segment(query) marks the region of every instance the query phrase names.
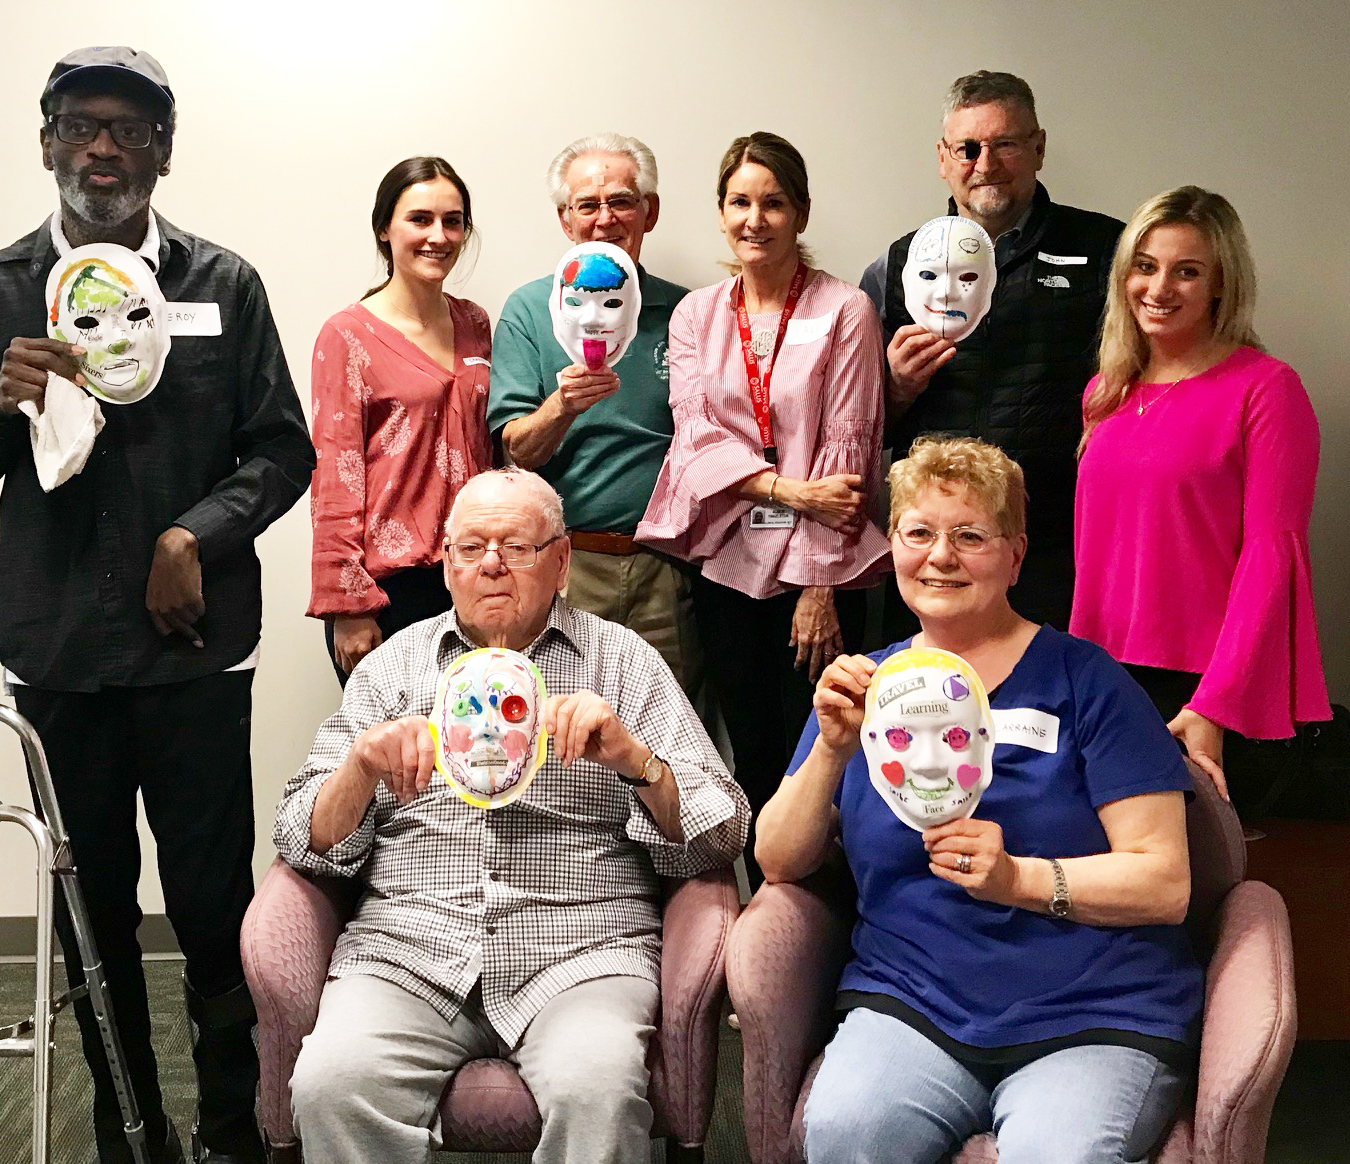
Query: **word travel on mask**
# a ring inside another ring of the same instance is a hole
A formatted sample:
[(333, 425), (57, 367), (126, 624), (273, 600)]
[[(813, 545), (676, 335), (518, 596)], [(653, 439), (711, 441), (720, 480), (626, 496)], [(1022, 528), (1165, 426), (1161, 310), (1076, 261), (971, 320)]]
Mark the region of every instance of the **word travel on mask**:
[(972, 333), (989, 310), (997, 278), (994, 244), (981, 225), (959, 216), (943, 216), (926, 222), (913, 236), (901, 277), (905, 306), (913, 320), (934, 335), (957, 342)]
[(53, 267), (46, 284), (49, 337), (86, 349), (76, 360), (91, 395), (109, 404), (131, 404), (146, 398), (159, 382), (171, 342), (166, 321), (167, 305), (153, 273), (141, 257), (125, 247), (98, 243), (72, 249)]
[(952, 820), (971, 816), (992, 779), (995, 728), (987, 694), (977, 674), (961, 656), (933, 648), (910, 648), (892, 654), (879, 665), (867, 690), (861, 739), (872, 786), (899, 820), (918, 831)]
[(540, 725), (547, 692), (543, 677), (532, 661), (520, 653), (502, 648), (478, 648), (460, 657), (441, 676), (428, 726), (435, 744), (435, 765), (453, 791), (472, 807), (488, 810), (502, 807), (523, 796), (544, 761), (549, 742)]
[(621, 359), (637, 332), (641, 302), (637, 268), (628, 254), (617, 246), (602, 242), (584, 242), (566, 251), (555, 270), (550, 308), (554, 336), (574, 363), (595, 371), (605, 366), (612, 367)]

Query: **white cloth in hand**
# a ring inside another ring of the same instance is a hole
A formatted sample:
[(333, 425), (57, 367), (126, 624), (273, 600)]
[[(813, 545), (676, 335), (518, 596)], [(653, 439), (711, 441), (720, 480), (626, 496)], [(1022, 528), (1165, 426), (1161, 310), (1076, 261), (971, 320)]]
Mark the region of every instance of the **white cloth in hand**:
[(49, 492), (82, 471), (92, 450), (95, 438), (104, 426), (105, 419), (97, 401), (70, 381), (49, 371), (43, 411), (32, 401), (21, 401), (18, 408), (30, 418), (30, 434), (37, 476), (44, 491)]

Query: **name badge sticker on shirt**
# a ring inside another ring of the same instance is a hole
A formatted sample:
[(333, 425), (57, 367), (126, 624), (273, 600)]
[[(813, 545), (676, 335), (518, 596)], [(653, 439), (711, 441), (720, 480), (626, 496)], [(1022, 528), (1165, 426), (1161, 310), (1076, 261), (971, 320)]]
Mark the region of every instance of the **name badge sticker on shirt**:
[(751, 529), (773, 529), (792, 528), (795, 524), (797, 514), (792, 508), (776, 503), (755, 505), (750, 511), (750, 519), (749, 524)]
[(828, 334), (832, 320), (830, 315), (811, 319), (793, 319), (789, 322), (784, 339), (785, 345), (800, 345), (814, 342), (823, 338)]
[(170, 336), (221, 336), (222, 332), (219, 305), (213, 302), (168, 302), (166, 306), (167, 331)]
[(1027, 708), (1011, 709), (993, 709), (992, 713), (995, 726), (995, 743), (1002, 745), (1024, 746), (1049, 754), (1057, 753), (1060, 722), (1058, 717), (1045, 712)]
[(1087, 256), (1073, 256), (1055, 255), (1039, 251), (1037, 256), (1040, 261), (1059, 266), (1087, 265)]
[(467, 366), (479, 365), (490, 368), (491, 364), (489, 359), (482, 357), (474, 356), (464, 357), (463, 363)]

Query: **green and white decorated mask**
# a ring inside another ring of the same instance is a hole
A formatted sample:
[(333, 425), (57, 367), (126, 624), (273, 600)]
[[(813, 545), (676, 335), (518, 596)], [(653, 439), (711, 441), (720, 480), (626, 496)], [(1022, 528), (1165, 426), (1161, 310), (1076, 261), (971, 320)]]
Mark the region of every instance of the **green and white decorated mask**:
[(47, 280), (48, 336), (86, 349), (77, 359), (89, 393), (110, 404), (133, 404), (148, 395), (159, 381), (170, 346), (166, 317), (166, 303), (153, 273), (141, 257), (125, 247), (100, 243), (76, 248), (59, 260)]

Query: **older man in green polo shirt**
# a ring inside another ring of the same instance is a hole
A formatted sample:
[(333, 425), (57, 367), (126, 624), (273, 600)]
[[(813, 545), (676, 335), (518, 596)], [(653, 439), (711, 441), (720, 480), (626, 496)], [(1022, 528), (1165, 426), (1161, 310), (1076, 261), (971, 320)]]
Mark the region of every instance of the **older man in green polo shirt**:
[(487, 423), (512, 461), (545, 477), (562, 497), (573, 544), (572, 571), (566, 597), (570, 604), (631, 628), (655, 647), (691, 696), (698, 684), (701, 662), (690, 603), (688, 567), (633, 543), (633, 534), (649, 501), (674, 430), (668, 392), (667, 331), (671, 314), (687, 290), (650, 274), (640, 266), (641, 243), (658, 219), (657, 168), (651, 150), (635, 138), (609, 133), (581, 138), (559, 153), (548, 168), (549, 183), (563, 232), (572, 242), (607, 241), (624, 249), (638, 266), (642, 303), (637, 336), (616, 366), (593, 371), (572, 363), (553, 335), (549, 307), (552, 279), (549, 275), (518, 288), (505, 303), (493, 340), (493, 366)]

